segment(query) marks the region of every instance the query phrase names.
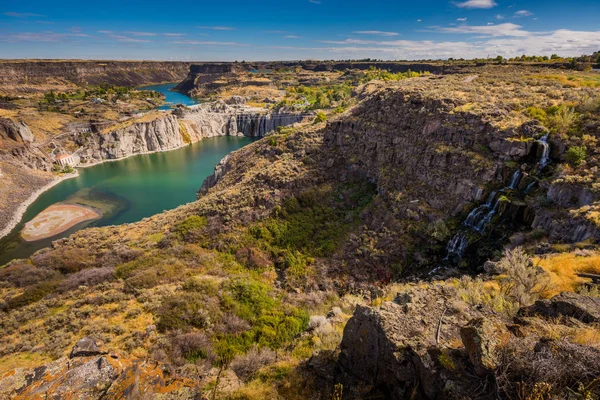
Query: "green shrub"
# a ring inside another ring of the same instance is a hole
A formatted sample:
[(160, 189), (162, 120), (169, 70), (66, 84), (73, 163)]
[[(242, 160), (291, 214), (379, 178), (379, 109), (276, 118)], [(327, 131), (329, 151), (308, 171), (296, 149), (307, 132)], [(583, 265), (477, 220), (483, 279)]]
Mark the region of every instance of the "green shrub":
[(157, 314), (158, 317), (157, 328), (161, 333), (174, 330), (186, 330), (190, 327), (201, 329), (206, 327), (208, 322), (208, 313), (205, 308), (206, 302), (204, 296), (194, 293), (180, 293), (166, 298), (163, 302)]
[(183, 239), (187, 237), (189, 233), (195, 232), (199, 232), (207, 223), (206, 217), (197, 215), (192, 216), (188, 217), (181, 222), (175, 227), (175, 231), (180, 238)]
[(579, 166), (585, 159), (587, 155), (587, 148), (584, 146), (571, 146), (566, 152), (564, 157), (566, 161), (570, 164), (574, 166)]
[(48, 295), (54, 292), (58, 286), (58, 281), (51, 281), (49, 282), (41, 282), (33, 286), (27, 287), (23, 293), (10, 299), (6, 304), (7, 311), (14, 309), (20, 308), (25, 306), (36, 302), (42, 299)]
[(526, 108), (526, 112), (527, 114), (534, 119), (538, 120), (541, 123), (545, 125), (547, 121), (547, 114), (545, 110), (539, 107), (532, 107), (534, 106)]
[(575, 112), (573, 108), (562, 105), (563, 106), (553, 106), (548, 109), (547, 125), (550, 130), (557, 133), (562, 134), (568, 134), (572, 133), (579, 119), (579, 115)]
[(327, 121), (327, 117), (325, 113), (321, 111), (320, 111), (318, 112), (317, 113), (314, 122), (317, 123), (319, 123)]
[(184, 283), (183, 287), (184, 291), (193, 292), (201, 293), (213, 297), (217, 295), (219, 290), (219, 286), (217, 282), (211, 279), (204, 279), (200, 277), (191, 277)]

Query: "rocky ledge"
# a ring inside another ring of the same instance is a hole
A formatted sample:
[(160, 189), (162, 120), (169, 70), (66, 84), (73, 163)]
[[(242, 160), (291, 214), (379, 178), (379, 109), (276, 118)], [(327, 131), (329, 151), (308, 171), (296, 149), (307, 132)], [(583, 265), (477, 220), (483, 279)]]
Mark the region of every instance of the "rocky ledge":
[[(414, 286), (398, 294), (393, 302), (384, 303), (381, 307), (359, 307), (345, 327), (335, 380), (352, 389), (344, 393), (344, 399), (377, 398), (403, 399), (408, 398), (433, 399), (495, 398), (499, 392), (508, 394), (515, 390), (532, 393), (536, 390), (544, 390), (547, 395), (562, 387), (579, 382), (585, 386), (600, 375), (600, 349), (550, 337), (552, 332), (558, 332), (566, 326), (577, 326), (582, 329), (595, 321), (600, 310), (599, 299), (570, 293), (559, 295), (521, 310), (515, 319), (510, 320), (462, 302), (450, 286), (434, 285), (424, 289)], [(511, 386), (520, 381), (520, 389)]]
[(202, 396), (195, 382), (176, 376), (169, 365), (156, 361), (124, 358), (105, 349), (101, 341), (87, 337), (78, 341), (72, 350), (70, 355), (34, 369), (15, 369), (0, 377), (0, 398), (25, 399), (144, 399), (156, 398), (165, 399), (194, 399)]

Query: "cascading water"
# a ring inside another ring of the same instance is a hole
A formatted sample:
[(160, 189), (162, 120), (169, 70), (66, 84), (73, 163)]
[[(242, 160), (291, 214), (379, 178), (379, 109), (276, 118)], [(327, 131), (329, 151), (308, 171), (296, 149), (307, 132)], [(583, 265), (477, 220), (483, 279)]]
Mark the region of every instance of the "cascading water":
[(548, 141), (548, 133), (541, 138), (536, 141), (541, 145), (543, 150), (542, 153), (539, 163), (539, 171), (540, 171), (546, 166), (549, 164), (550, 160), (549, 158), (550, 148)]
[(510, 183), (508, 187), (510, 189), (516, 189), (518, 186), (522, 176), (520, 169), (517, 169), (513, 175), (511, 179)]
[(525, 194), (529, 194), (533, 188), (537, 183), (537, 181), (532, 181), (534, 182), (529, 183), (524, 191)]
[(490, 194), (486, 203), (477, 207), (473, 210), (471, 212), (464, 221), (464, 225), (474, 229), (480, 233), (484, 230), (486, 225), (490, 222), (492, 218), (495, 213), (498, 206), (498, 201), (494, 201), (498, 192), (495, 191)]
[[(490, 194), (485, 204), (480, 205), (471, 211), (463, 223), (467, 227), (481, 234), (490, 223), (499, 210), (500, 198), (496, 198), (498, 193), (495, 191)], [(447, 255), (445, 259), (448, 260), (453, 254), (461, 258), (469, 244), (469, 239), (464, 229), (454, 236), (448, 243), (446, 247), (447, 251)], [(539, 171), (549, 164), (550, 160), (549, 155), (550, 151), (550, 147), (548, 143), (548, 134), (537, 140), (542, 147), (542, 152), (539, 163)], [(523, 176), (521, 169), (517, 169), (512, 176), (509, 185), (500, 191), (505, 193), (505, 189), (517, 190)], [(527, 185), (524, 191), (525, 194), (529, 193), (538, 181), (533, 181)], [(580, 231), (575, 233), (580, 236)]]
[(446, 259), (447, 259), (454, 254), (462, 257), (466, 248), (468, 245), (468, 238), (465, 233), (459, 232), (448, 242), (447, 249), (447, 254)]

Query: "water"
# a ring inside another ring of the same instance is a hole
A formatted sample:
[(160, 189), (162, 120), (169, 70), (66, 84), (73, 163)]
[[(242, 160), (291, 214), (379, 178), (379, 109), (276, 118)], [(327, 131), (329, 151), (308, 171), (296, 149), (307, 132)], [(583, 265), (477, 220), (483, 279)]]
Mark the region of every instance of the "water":
[(170, 83), (155, 85), (144, 86), (137, 88), (143, 90), (151, 90), (159, 92), (166, 96), (166, 104), (157, 108), (160, 110), (168, 110), (173, 106), (177, 104), (182, 104), (188, 106), (198, 104), (196, 100), (181, 93), (172, 91), (170, 90), (179, 84), (175, 82), (176, 83)]
[(544, 167), (548, 165), (550, 161), (549, 159), (550, 147), (548, 143), (548, 135), (546, 134), (541, 138), (537, 141), (542, 147), (543, 149), (541, 157), (539, 163), (539, 171), (541, 171)]
[(514, 173), (511, 179), (510, 183), (508, 187), (510, 189), (517, 189), (518, 186), (520, 182), (522, 175), (520, 169), (517, 169)]
[[(208, 138), (189, 146), (168, 152), (139, 155), (113, 162), (108, 162), (87, 168), (79, 169), (80, 176), (62, 182), (42, 194), (27, 210), (19, 225), (7, 237), (0, 239), (0, 266), (15, 258), (26, 258), (42, 247), (46, 247), (54, 240), (68, 235), (86, 226), (102, 226), (120, 224), (138, 221), (144, 218), (195, 200), (197, 191), (206, 177), (212, 174), (215, 165), (227, 154), (251, 142), (252, 138), (223, 136), (223, 137)], [(48, 239), (32, 242), (26, 242), (21, 239), (19, 233), (25, 224), (48, 206), (64, 200), (92, 204), (104, 212), (103, 219), (78, 225), (63, 233)]]

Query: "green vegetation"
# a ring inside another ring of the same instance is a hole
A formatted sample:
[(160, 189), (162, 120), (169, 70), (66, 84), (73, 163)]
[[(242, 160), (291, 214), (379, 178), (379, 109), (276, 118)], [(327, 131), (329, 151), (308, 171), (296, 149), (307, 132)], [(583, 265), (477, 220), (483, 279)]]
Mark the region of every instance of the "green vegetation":
[(185, 238), (189, 235), (194, 233), (198, 233), (207, 223), (206, 217), (202, 216), (195, 215), (187, 218), (177, 225), (175, 231), (180, 238)]
[(325, 122), (327, 119), (327, 117), (325, 113), (321, 111), (319, 111), (316, 116), (314, 122), (317, 123)]
[(584, 146), (572, 146), (566, 151), (565, 156), (566, 161), (573, 166), (579, 166), (585, 159), (587, 155), (587, 148)]

